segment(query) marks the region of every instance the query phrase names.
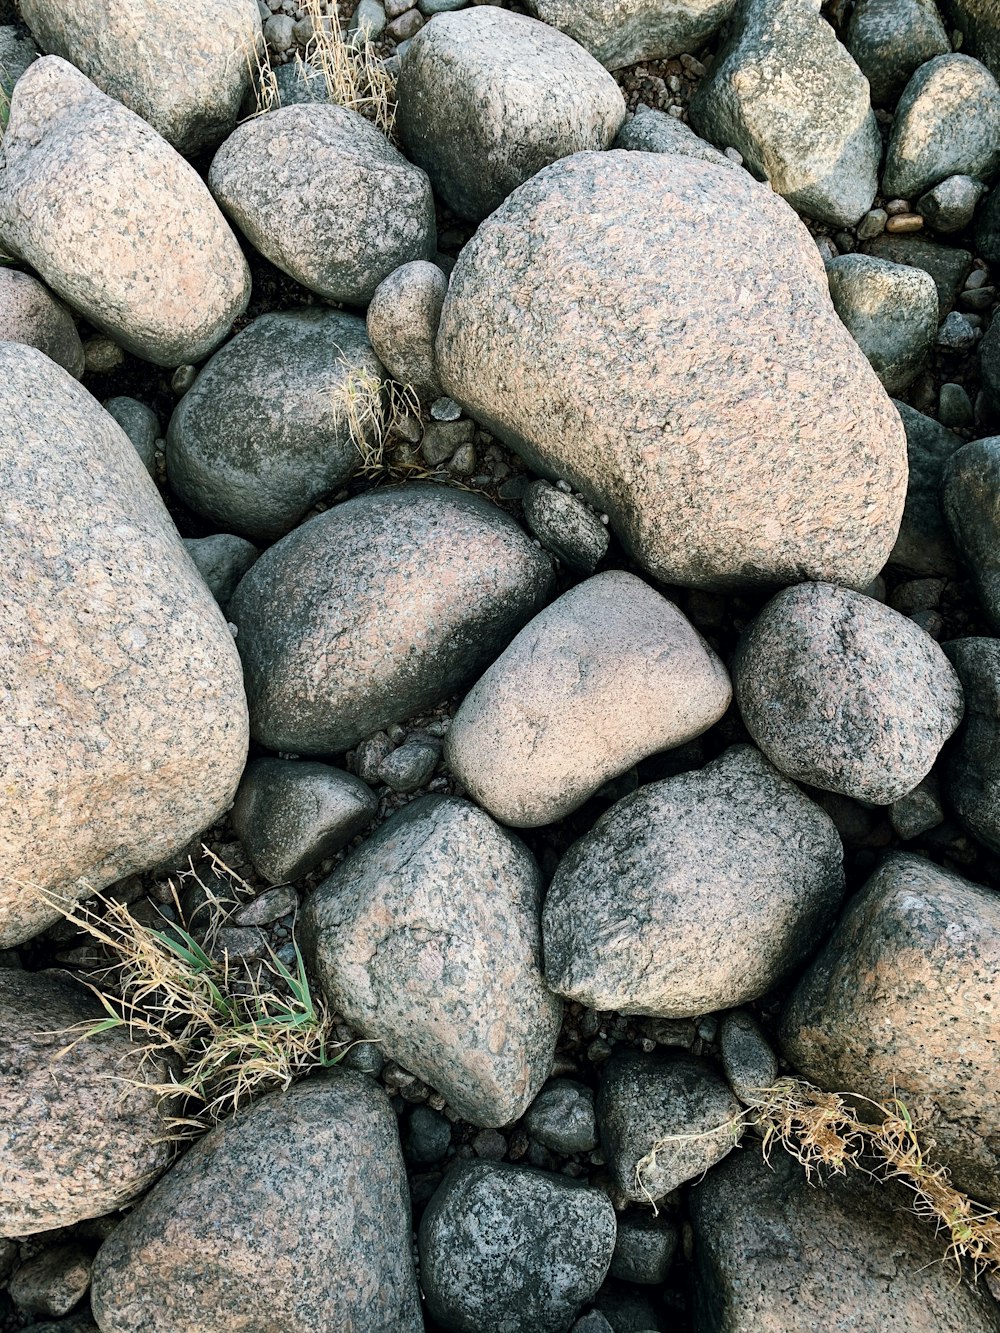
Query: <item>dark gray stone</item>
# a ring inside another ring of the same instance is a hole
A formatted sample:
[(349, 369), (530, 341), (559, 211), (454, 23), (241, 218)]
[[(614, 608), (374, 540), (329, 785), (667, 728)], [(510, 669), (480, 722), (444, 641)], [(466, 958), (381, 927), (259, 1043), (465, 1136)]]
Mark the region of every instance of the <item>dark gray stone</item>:
[(306, 103), (328, 104), (331, 100), (323, 73), (305, 60), (293, 59), (283, 65), (278, 65), (273, 69), (274, 87), (277, 97), (277, 105), (282, 107)]
[(963, 36), (962, 49), (979, 59), (988, 67), (996, 78), (1000, 79), (1000, 18), (993, 0), (943, 0), (942, 8), (949, 21), (956, 26)]
[(907, 495), (898, 537), (888, 562), (914, 576), (953, 576), (959, 572), (959, 563), (942, 507), (942, 496), (945, 470), (949, 457), (964, 444), (961, 437), (904, 403), (896, 402), (906, 432), (909, 469)]
[(1000, 263), (1000, 188), (993, 188), (978, 211), (975, 229), (975, 243), (978, 254), (992, 264)]
[(612, 146), (616, 149), (681, 155), (699, 159), (732, 169), (737, 168), (730, 158), (694, 133), (688, 125), (674, 117), (639, 104), (635, 114), (623, 125)]
[(975, 346), (978, 336), (978, 327), (964, 314), (958, 311), (951, 311), (937, 330), (936, 344), (947, 351), (959, 355), (965, 355), (971, 352)]
[(476, 495), (432, 486), (407, 486), (364, 494), (310, 520), (267, 551), (242, 580), (228, 610), (238, 629), (237, 645), (243, 660), (253, 734), (267, 748), (291, 753), (328, 754), (343, 751), (382, 728), (441, 702), (491, 662), (546, 601), (553, 580), (550, 562), (503, 511)]
[(93, 1253), (85, 1245), (71, 1241), (67, 1243), (53, 1245), (29, 1256), (17, 1270), (9, 1283), (10, 1297), (19, 1310), (56, 1317), (68, 1314), (83, 1298), (89, 1286)]
[(480, 1333), (489, 1328), (511, 1333), (564, 1333), (581, 1307), (591, 1301), (608, 1271), (616, 1236), (615, 1214), (606, 1194), (561, 1177), (522, 1167), (481, 1162), (461, 1162), (450, 1171), (431, 1200), (419, 1227), (421, 1278), (431, 1317), (454, 1333)]
[(961, 230), (971, 222), (977, 205), (987, 189), (984, 183), (966, 175), (955, 175), (946, 178), (920, 197), (916, 205), (917, 212), (923, 216), (933, 230), (945, 234)]
[(927, 271), (934, 280), (938, 292), (939, 314), (942, 319), (953, 305), (971, 268), (973, 257), (968, 251), (916, 236), (885, 233), (863, 243), (861, 249), (863, 253), (898, 264), (907, 264)]
[(983, 390), (988, 405), (996, 415), (1000, 415), (1000, 318), (994, 316), (982, 340), (980, 347), (980, 362)]
[(992, 627), (1000, 632), (1000, 436), (969, 443), (951, 455), (944, 473), (943, 508), (957, 545), (971, 573), (981, 605)]
[(415, 1165), (428, 1165), (441, 1161), (446, 1155), (451, 1142), (451, 1126), (446, 1117), (426, 1106), (416, 1106), (410, 1114), (407, 1137), (404, 1146), (404, 1155), (409, 1163)]
[(678, 1244), (678, 1230), (676, 1224), (664, 1216), (630, 1212), (619, 1216), (616, 1244), (610, 1270), (611, 1276), (627, 1281), (645, 1285), (660, 1284), (667, 1280)]
[(259, 555), (259, 549), (244, 538), (229, 533), (218, 533), (207, 537), (183, 539), (185, 547), (223, 612), (228, 609), (228, 604), (241, 579), (255, 562)]
[(873, 105), (892, 109), (914, 71), (928, 59), (951, 52), (951, 45), (934, 0), (858, 0), (854, 7), (846, 36), (847, 48), (869, 81)]
[(379, 767), (378, 774), (379, 779), (397, 793), (408, 794), (417, 790), (428, 782), (433, 775), (441, 755), (441, 747), (437, 743), (418, 739), (404, 744), (390, 753)]
[(944, 774), (944, 789), (949, 803), (961, 821), (977, 839), (994, 852), (1000, 853), (1000, 640), (989, 638), (967, 638), (946, 643), (945, 650), (960, 677), (965, 698), (965, 718), (947, 757)]
[(609, 69), (615, 70), (646, 60), (657, 60), (683, 53), (698, 51), (732, 11), (735, 0), (673, 0), (665, 6), (661, 0), (527, 0), (527, 8), (539, 19), (558, 28), (584, 47)]
[(591, 1151), (598, 1145), (593, 1092), (584, 1085), (572, 1080), (559, 1078), (551, 1080), (539, 1093), (525, 1114), (524, 1126), (534, 1140), (558, 1154), (565, 1155)]
[(590, 1312), (573, 1324), (572, 1333), (615, 1333), (613, 1327), (600, 1311), (595, 1310)]
[(238, 926), (267, 926), (296, 911), (299, 905), (299, 896), (295, 889), (289, 886), (282, 886), (264, 890), (233, 913), (233, 923)]
[(886, 390), (894, 394), (907, 387), (921, 371), (934, 345), (938, 322), (938, 301), (935, 285), (930, 275), (915, 267), (897, 264), (860, 254), (847, 254), (833, 260), (826, 266), (831, 296), (838, 314), (865, 354)]
[[(15, 26), (2, 26), (0, 30), (0, 101), (5, 97), (8, 103), (16, 81), (34, 60), (38, 58), (39, 51), (29, 37), (23, 35), (23, 30)], [(0, 11), (0, 22), (4, 16)]]
[[(130, 397), (112, 397), (104, 403), (105, 410), (117, 421), (131, 441), (150, 475), (155, 478), (155, 445), (160, 436), (160, 426), (156, 414), (146, 405)], [(190, 553), (190, 547), (186, 541)]]
[(949, 428), (972, 426), (974, 418), (974, 410), (973, 405), (965, 388), (957, 383), (943, 383), (940, 388), (938, 410), (938, 416), (942, 425)]
[(610, 541), (609, 530), (583, 502), (544, 481), (538, 480), (527, 486), (523, 499), (525, 521), (536, 538), (559, 559), (573, 570), (591, 574), (606, 554)]
[(83, 375), (86, 364), (85, 352), (72, 315), (63, 303), (55, 298), (40, 281), (27, 273), (0, 265), (0, 330), (4, 341), (18, 342), (35, 347), (78, 379)]
[(778, 1061), (755, 1018), (747, 1010), (732, 1010), (723, 1016), (719, 1029), (719, 1051), (723, 1069), (731, 1089), (741, 1101), (751, 1104), (762, 1089), (773, 1087), (779, 1072)]
[(392, 377), (401, 384), (411, 387), (424, 402), (436, 400), (442, 395), (436, 367), (434, 345), (448, 284), (447, 279), (437, 265), (426, 261), (415, 261), (401, 267), (384, 279), (375, 292), (367, 312), (367, 331), (375, 352)]
[(912, 791), (895, 801), (890, 808), (890, 821), (895, 832), (904, 841), (913, 839), (943, 823), (945, 816), (941, 799), (939, 783), (935, 775), (931, 774)]

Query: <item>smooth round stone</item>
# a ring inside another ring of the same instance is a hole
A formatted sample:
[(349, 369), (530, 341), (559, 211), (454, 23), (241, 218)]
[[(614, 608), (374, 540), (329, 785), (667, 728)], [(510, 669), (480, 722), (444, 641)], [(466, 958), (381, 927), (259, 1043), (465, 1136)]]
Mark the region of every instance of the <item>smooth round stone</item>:
[(659, 0), (527, 0), (527, 8), (538, 18), (562, 31), (589, 51), (607, 68), (613, 70), (633, 65), (644, 60), (660, 60), (680, 53), (698, 51), (734, 8), (734, 0), (673, 0), (666, 6)]
[(0, 266), (0, 330), (5, 341), (18, 342), (35, 347), (77, 379), (84, 374), (85, 358), (83, 346), (71, 313), (32, 275)]
[(422, 400), (434, 402), (440, 398), (441, 390), (436, 368), (434, 345), (448, 283), (446, 277), (436, 265), (426, 261), (414, 261), (395, 270), (377, 288), (367, 312), (367, 330), (375, 353), (394, 379), (401, 384), (412, 387)]
[(994, 630), (1000, 632), (1000, 436), (969, 443), (952, 455), (945, 470), (943, 497), (944, 511), (958, 547), (972, 575), (981, 606)]
[(938, 409), (938, 418), (943, 426), (951, 428), (960, 428), (972, 425), (974, 417), (973, 405), (964, 386), (952, 383), (941, 384)]
[(397, 793), (409, 794), (423, 786), (433, 775), (440, 757), (440, 746), (429, 741), (413, 740), (392, 751), (381, 764), (378, 771), (379, 779)]
[(938, 299), (933, 279), (920, 269), (858, 254), (847, 254), (831, 261), (827, 266), (831, 297), (838, 314), (863, 351), (887, 391), (896, 394), (909, 385), (922, 369), (935, 342), (938, 320)]
[(853, 9), (846, 36), (846, 46), (870, 83), (873, 105), (892, 109), (914, 71), (927, 60), (952, 51), (949, 39), (934, 0), (858, 0)]
[(148, 406), (130, 397), (121, 396), (108, 399), (104, 404), (105, 409), (118, 423), (132, 442), (148, 473), (155, 479), (155, 461), (156, 443), (160, 436), (160, 427), (158, 417)]
[(594, 1106), (594, 1096), (590, 1089), (572, 1080), (564, 1079), (553, 1079), (542, 1089), (525, 1114), (524, 1127), (534, 1140), (557, 1154), (566, 1155), (590, 1151), (596, 1148), (598, 1142)]
[(404, 1155), (410, 1164), (427, 1165), (439, 1162), (445, 1157), (450, 1146), (452, 1133), (450, 1124), (446, 1117), (428, 1107), (416, 1106), (410, 1114), (407, 1137), (404, 1147)]
[(523, 504), (525, 521), (533, 534), (545, 547), (572, 569), (591, 574), (606, 554), (610, 543), (609, 530), (581, 500), (543, 481), (534, 481), (524, 491)]
[(10, 1298), (19, 1310), (56, 1317), (68, 1314), (83, 1298), (90, 1284), (92, 1255), (84, 1244), (70, 1242), (50, 1246), (32, 1255), (17, 1269), (8, 1286)]
[(228, 609), (228, 604), (239, 582), (259, 556), (259, 549), (244, 538), (232, 534), (220, 533), (201, 538), (184, 538), (184, 545), (210, 590), (224, 612)]
[(956, 175), (945, 179), (921, 196), (917, 202), (917, 210), (934, 230), (940, 233), (948, 233), (963, 229), (971, 222), (977, 205), (988, 189), (984, 183), (965, 175)]

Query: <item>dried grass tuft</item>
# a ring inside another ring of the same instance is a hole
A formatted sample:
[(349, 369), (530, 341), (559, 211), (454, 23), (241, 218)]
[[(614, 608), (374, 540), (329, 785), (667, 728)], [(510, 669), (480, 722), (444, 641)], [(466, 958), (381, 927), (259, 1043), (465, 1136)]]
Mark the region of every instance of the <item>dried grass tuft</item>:
[(347, 429), (358, 451), (360, 459), (359, 472), (372, 477), (387, 469), (387, 445), (398, 433), (405, 417), (419, 415), (420, 405), (418, 396), (412, 386), (401, 384), (391, 379), (384, 380), (374, 372), (364, 367), (351, 367), (342, 359), (346, 372), (336, 388), (331, 391), (334, 413), (338, 426)]

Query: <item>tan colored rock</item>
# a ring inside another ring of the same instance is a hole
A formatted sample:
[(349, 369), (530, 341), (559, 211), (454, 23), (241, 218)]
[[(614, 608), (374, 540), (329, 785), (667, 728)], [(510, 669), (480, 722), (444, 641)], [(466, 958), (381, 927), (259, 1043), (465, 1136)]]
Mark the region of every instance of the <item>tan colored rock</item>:
[(21, 342), (37, 348), (79, 380), (84, 370), (84, 350), (74, 322), (68, 310), (33, 275), (0, 266), (0, 339), (12, 342)]
[(0, 174), (0, 244), (31, 265), (58, 295), (127, 350), (158, 365), (173, 366), (198, 361), (219, 344), (248, 304), (249, 271), (237, 241), (196, 172), (146, 122), (103, 93), (82, 74), (57, 56), (34, 61), (15, 86), (4, 143), (5, 169)]
[(0, 949), (26, 940), (60, 917), (29, 886), (78, 898), (175, 853), (227, 809), (237, 786), (248, 748), (248, 721), (239, 660), (227, 623), (191, 561), (136, 450), (116, 422), (66, 373), (34, 348), (0, 342), (0, 521), (4, 534), (4, 558), (0, 566), (0, 761)]
[(528, 828), (561, 819), (606, 783), (652, 753), (687, 742), (715, 723), (729, 706), (732, 690), (723, 664), (675, 606), (634, 575), (614, 569), (577, 585), (532, 620), (466, 696), (448, 734), (447, 757), (452, 770), (475, 799), (503, 823)]

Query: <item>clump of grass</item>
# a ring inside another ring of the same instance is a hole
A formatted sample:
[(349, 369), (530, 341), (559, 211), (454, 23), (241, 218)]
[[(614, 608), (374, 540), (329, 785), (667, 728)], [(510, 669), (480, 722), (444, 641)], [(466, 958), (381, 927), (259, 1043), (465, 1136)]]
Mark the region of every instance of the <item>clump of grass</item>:
[(391, 379), (385, 380), (369, 368), (350, 366), (343, 357), (340, 363), (345, 369), (343, 377), (332, 392), (334, 416), (339, 427), (347, 429), (359, 453), (361, 473), (371, 476), (387, 470), (387, 447), (392, 438), (400, 433), (401, 424), (406, 417), (419, 415), (420, 405), (418, 396), (412, 386), (401, 384)]

